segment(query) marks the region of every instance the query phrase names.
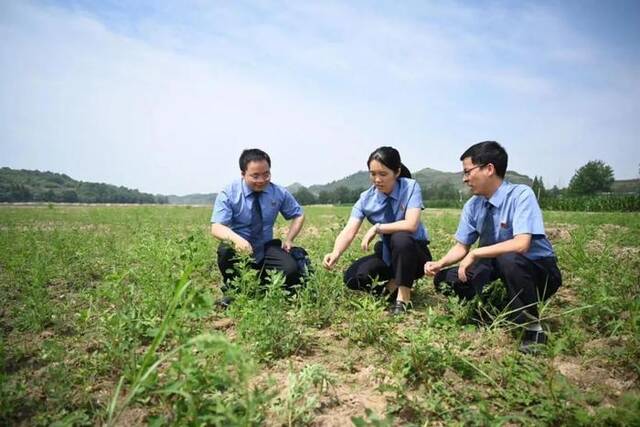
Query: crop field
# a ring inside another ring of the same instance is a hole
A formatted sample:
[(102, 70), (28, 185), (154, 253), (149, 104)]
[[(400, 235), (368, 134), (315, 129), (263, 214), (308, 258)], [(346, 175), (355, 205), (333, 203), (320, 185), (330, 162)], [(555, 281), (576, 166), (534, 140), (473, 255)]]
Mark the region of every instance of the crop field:
[[(281, 289), (282, 277), (274, 274), (267, 290), (258, 289), (254, 273), (244, 270), (238, 282), (240, 290), (233, 305), (225, 312), (216, 306), (221, 278), (216, 265), (216, 243), (209, 233), (210, 208), (167, 206), (0, 206), (0, 425), (262, 425), (385, 426), (408, 425), (640, 425), (640, 215), (636, 213), (591, 213), (544, 211), (545, 223), (563, 272), (564, 286), (540, 309), (551, 340), (542, 354), (530, 357), (518, 353), (519, 332), (498, 308), (505, 295), (500, 281), (490, 285), (482, 297), (462, 306), (456, 299), (436, 293), (430, 279), (420, 279), (413, 295), (414, 309), (402, 318), (389, 317), (385, 301), (344, 289), (341, 272), (362, 253), (356, 241), (330, 273), (319, 266), (349, 215), (350, 207), (307, 206), (305, 227), (295, 242), (309, 251), (316, 270), (296, 296), (285, 295)], [(425, 209), (422, 218), (431, 235), (431, 252), (438, 258), (452, 245), (459, 209)], [(276, 237), (285, 235), (285, 221), (277, 224)]]

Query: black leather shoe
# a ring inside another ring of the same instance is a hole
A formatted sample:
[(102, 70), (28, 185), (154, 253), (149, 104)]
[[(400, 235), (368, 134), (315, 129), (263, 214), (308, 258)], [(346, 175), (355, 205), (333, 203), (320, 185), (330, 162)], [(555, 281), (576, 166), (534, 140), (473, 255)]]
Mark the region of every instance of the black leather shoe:
[(535, 354), (539, 353), (547, 342), (547, 337), (546, 333), (542, 330), (538, 331), (529, 330), (525, 330), (523, 334), (522, 341), (519, 348), (519, 352), (526, 354)]
[(392, 307), (391, 311), (391, 315), (394, 316), (404, 315), (407, 311), (409, 309), (409, 305), (407, 303), (397, 300), (393, 306)]

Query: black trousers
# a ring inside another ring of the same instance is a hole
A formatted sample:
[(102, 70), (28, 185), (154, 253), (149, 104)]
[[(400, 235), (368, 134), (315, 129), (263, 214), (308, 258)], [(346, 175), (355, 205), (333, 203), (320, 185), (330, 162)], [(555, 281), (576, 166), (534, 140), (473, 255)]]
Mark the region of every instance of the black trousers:
[(386, 265), (382, 257), (382, 242), (377, 242), (374, 247), (374, 254), (363, 257), (355, 261), (344, 273), (344, 282), (349, 289), (368, 291), (375, 291), (372, 287), (374, 280), (383, 281), (394, 279), (398, 286), (412, 287), (414, 281), (424, 275), (423, 265), (432, 259), (427, 241), (417, 241), (410, 232), (398, 232), (392, 234), (390, 243), (391, 255), (391, 266)]
[[(252, 263), (251, 267), (260, 271), (260, 276), (261, 284), (265, 286), (268, 275), (267, 272), (274, 269), (280, 271), (285, 275), (285, 286), (289, 289), (301, 283), (301, 276), (299, 272), (298, 265), (294, 258), (288, 253), (282, 249), (280, 240), (275, 239), (270, 241), (265, 244), (265, 256), (261, 263)], [(234, 248), (225, 243), (220, 243), (217, 252), (217, 263), (224, 280), (224, 284), (222, 288), (223, 293), (229, 290), (233, 279), (238, 275), (237, 269), (235, 267), (236, 261), (236, 252)]]
[(473, 264), (467, 272), (467, 282), (461, 282), (458, 277), (458, 267), (452, 267), (441, 271), (433, 278), (436, 289), (441, 290), (441, 283), (444, 282), (450, 285), (455, 293), (462, 299), (470, 299), (481, 293), (484, 285), (500, 278), (506, 285), (509, 301), (508, 311), (512, 311), (511, 320), (517, 323), (524, 323), (538, 318), (537, 302), (546, 300), (555, 293), (562, 283), (562, 277), (555, 257), (550, 257), (534, 260), (517, 253), (509, 253), (492, 259), (484, 259)]

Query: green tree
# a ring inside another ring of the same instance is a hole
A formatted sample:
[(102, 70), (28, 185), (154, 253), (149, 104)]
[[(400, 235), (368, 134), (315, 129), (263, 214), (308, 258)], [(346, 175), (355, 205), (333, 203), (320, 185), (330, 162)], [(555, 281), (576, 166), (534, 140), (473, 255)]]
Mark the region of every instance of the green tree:
[(351, 194), (350, 201), (351, 203), (355, 203), (359, 198), (361, 193), (365, 191), (367, 189), (363, 187), (359, 187), (351, 190)]
[(539, 177), (535, 176), (534, 179), (532, 186), (532, 189), (538, 200), (539, 200), (545, 197), (546, 193), (546, 189), (545, 189), (542, 177)]
[(350, 203), (351, 201), (351, 193), (349, 189), (345, 186), (339, 186), (334, 190), (334, 194), (333, 199), (335, 203)]
[(308, 205), (316, 203), (316, 198), (314, 194), (309, 190), (305, 187), (301, 187), (298, 191), (295, 192), (294, 196), (297, 201), (302, 205)]
[(557, 185), (554, 185), (547, 193), (548, 196), (551, 197), (559, 197), (562, 193), (563, 190), (559, 189)]
[(423, 200), (457, 200), (459, 196), (458, 190), (456, 188), (451, 182), (445, 182), (433, 184), (428, 186), (422, 190)]
[(589, 195), (601, 192), (609, 192), (614, 181), (613, 170), (611, 167), (600, 160), (595, 160), (587, 163), (576, 171), (569, 184), (569, 193), (576, 195)]
[(332, 202), (332, 193), (324, 190), (320, 192), (318, 198), (318, 203), (321, 204), (331, 204)]
[(77, 193), (73, 190), (65, 190), (62, 194), (62, 200), (63, 202), (72, 203), (78, 202), (78, 198)]

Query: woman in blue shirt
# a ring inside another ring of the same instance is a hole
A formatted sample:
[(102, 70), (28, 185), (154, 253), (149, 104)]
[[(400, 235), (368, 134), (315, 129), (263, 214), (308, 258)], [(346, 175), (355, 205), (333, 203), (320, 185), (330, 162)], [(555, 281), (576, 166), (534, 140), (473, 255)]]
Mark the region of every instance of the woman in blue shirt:
[(350, 245), (356, 236), (365, 217), (372, 225), (363, 237), (361, 244), (362, 250), (368, 251), (371, 243), (376, 235), (381, 235), (381, 240), (374, 245), (374, 253), (356, 260), (345, 272), (344, 279), (346, 286), (352, 289), (379, 292), (385, 289), (371, 287), (374, 279), (383, 282), (387, 292), (391, 295), (396, 295), (392, 310), (393, 314), (401, 314), (406, 311), (410, 300), (413, 282), (424, 275), (423, 264), (432, 259), (428, 246), (428, 234), (420, 219), (421, 211), (423, 207), (421, 190), (419, 184), (411, 178), (409, 170), (402, 164), (398, 151), (391, 147), (380, 147), (371, 154), (367, 162), (371, 180), (373, 185), (362, 193), (352, 209), (351, 216), (347, 224), (337, 237), (332, 252), (325, 255), (322, 265), (327, 269), (332, 269), (342, 254)]

